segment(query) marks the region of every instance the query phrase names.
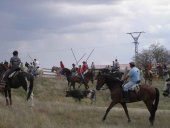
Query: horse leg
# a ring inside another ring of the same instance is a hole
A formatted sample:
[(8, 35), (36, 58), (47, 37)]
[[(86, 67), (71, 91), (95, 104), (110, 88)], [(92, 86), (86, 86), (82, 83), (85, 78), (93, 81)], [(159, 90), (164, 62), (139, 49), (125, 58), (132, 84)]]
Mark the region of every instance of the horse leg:
[(153, 125), (155, 114), (153, 111), (153, 104), (152, 104), (150, 100), (150, 102), (144, 101), (145, 105), (146, 105), (148, 110), (150, 113), (150, 115), (149, 120), (151, 125)]
[(116, 103), (112, 101), (106, 111), (104, 116), (102, 120), (104, 121), (106, 118), (108, 113), (111, 109)]
[(89, 87), (87, 83), (83, 84), (85, 85), (85, 89), (88, 89)]
[(5, 87), (5, 93), (6, 105), (9, 105), (8, 96), (8, 91)]
[(130, 115), (129, 117), (128, 110), (126, 104), (127, 103), (121, 103), (122, 106), (128, 119), (128, 122), (131, 122)]
[(9, 97), (10, 105), (12, 105), (12, 101), (11, 94), (11, 89), (8, 89), (8, 93)]

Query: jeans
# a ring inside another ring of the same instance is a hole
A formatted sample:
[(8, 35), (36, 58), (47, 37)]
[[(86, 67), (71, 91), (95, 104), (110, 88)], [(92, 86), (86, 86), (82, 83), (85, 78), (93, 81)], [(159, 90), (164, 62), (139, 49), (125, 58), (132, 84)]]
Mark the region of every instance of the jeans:
[(135, 83), (136, 85), (136, 82), (130, 81), (128, 81), (125, 85), (124, 83), (123, 90), (123, 91), (127, 92)]

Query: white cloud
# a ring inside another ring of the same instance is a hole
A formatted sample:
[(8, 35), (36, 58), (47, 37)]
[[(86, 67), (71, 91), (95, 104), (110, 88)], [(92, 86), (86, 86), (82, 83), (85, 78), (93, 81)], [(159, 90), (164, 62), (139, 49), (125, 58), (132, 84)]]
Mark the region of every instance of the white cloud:
[(0, 48), (0, 52), (3, 56), (0, 60), (4, 60), (6, 54), (10, 54), (13, 49), (18, 49), (21, 53), (21, 59), (29, 61), (28, 53), (32, 56), (38, 58), (42, 64), (42, 66), (50, 66), (59, 64), (59, 60), (65, 60), (66, 65), (69, 66), (75, 61), (70, 50), (72, 47), (79, 59), (84, 53), (88, 54), (94, 47), (95, 50), (89, 61), (94, 61), (98, 64), (111, 64), (111, 61), (116, 57), (123, 63), (128, 63), (134, 54), (134, 48), (133, 39), (125, 33), (136, 31), (145, 31), (146, 33), (142, 34), (139, 40), (140, 44), (138, 49), (147, 48), (150, 43), (153, 43), (158, 41), (170, 48), (168, 44), (170, 39), (169, 35), (170, 25), (169, 23), (170, 19), (170, 4), (169, 0), (144, 0), (140, 1), (136, 0), (107, 0), (93, 0), (95, 1), (87, 0), (49, 0), (33, 1), (35, 0), (26, 1), (18, 0), (14, 2), (9, 2), (8, 0), (1, 2), (0, 9), (0, 14), (1, 18), (0, 25), (0, 38), (4, 48)]

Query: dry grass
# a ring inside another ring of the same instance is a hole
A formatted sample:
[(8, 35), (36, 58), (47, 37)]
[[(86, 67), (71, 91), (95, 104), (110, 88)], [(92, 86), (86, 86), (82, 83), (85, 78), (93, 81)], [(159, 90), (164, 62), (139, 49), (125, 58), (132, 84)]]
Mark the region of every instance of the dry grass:
[[(132, 122), (127, 124), (127, 119), (123, 110), (120, 105), (116, 105), (111, 111), (108, 116), (105, 122), (101, 121), (106, 109), (110, 102), (110, 96), (108, 90), (102, 91), (97, 91), (97, 99), (96, 104), (92, 105), (90, 104), (90, 100), (84, 98), (81, 103), (77, 102), (71, 98), (65, 97), (65, 90), (67, 90), (67, 83), (65, 80), (44, 78), (36, 78), (35, 82), (34, 93), (34, 107), (30, 108), (25, 100), (26, 96), (25, 97), (25, 93), (21, 88), (16, 90), (12, 90), (13, 100), (13, 106), (6, 106), (4, 97), (0, 95), (0, 109), (1, 107), (0, 116), (0, 128), (126, 128), (145, 128), (150, 127), (148, 119), (149, 114), (146, 108), (142, 102), (136, 103), (128, 104), (129, 112)], [(169, 98), (164, 98), (161, 94), (160, 101), (158, 111), (156, 115), (156, 119), (155, 123), (154, 128), (158, 128), (162, 127), (164, 128), (168, 128), (169, 126), (170, 111), (167, 111), (170, 107)], [(163, 83), (160, 81), (155, 81), (154, 86), (158, 87), (161, 93)], [(94, 88), (94, 85), (90, 85), (91, 88)], [(162, 109), (166, 109), (164, 112)]]

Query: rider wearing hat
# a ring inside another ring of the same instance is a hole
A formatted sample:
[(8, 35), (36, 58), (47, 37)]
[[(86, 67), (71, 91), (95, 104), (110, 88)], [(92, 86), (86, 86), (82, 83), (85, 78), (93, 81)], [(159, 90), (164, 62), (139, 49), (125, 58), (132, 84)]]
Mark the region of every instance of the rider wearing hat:
[(128, 76), (125, 76), (124, 80), (128, 80), (128, 81), (125, 85), (124, 83), (123, 90), (124, 91), (123, 94), (124, 102), (129, 102), (128, 97), (128, 90), (134, 85), (139, 82), (140, 82), (140, 70), (136, 67), (134, 62), (130, 62), (129, 64), (131, 69), (130, 70), (127, 75)]
[(71, 73), (72, 71), (72, 76), (75, 76), (77, 74), (77, 70), (78, 70), (74, 63), (72, 65)]
[(13, 57), (10, 58), (10, 67), (6, 72), (4, 78), (4, 79), (6, 83), (6, 87), (9, 87), (10, 82), (9, 84), (9, 78), (8, 78), (10, 74), (17, 70), (18, 69), (20, 69), (19, 64), (20, 66), (21, 61), (19, 57), (18, 56), (18, 52), (16, 49), (13, 53)]
[(88, 66), (86, 62), (84, 61), (83, 60), (82, 70), (84, 75), (87, 71), (88, 69)]

